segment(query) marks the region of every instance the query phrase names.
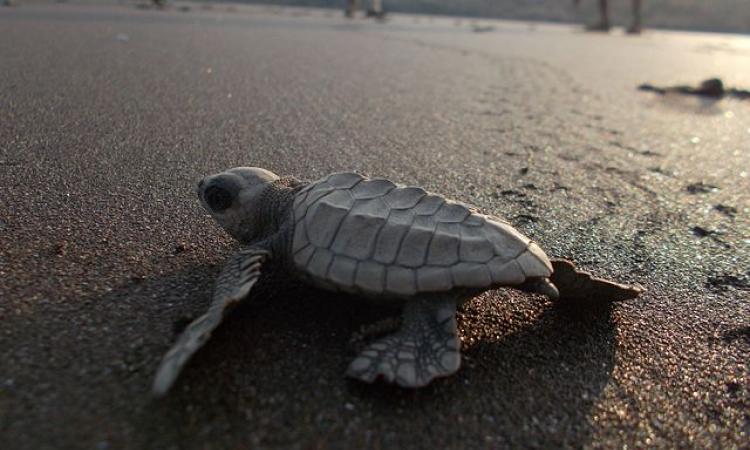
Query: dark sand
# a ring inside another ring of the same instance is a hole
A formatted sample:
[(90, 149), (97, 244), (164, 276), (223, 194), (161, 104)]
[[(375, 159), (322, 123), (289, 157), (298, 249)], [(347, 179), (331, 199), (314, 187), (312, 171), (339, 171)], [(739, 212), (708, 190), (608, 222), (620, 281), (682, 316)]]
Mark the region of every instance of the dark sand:
[[(638, 38), (592, 35), (566, 27), (496, 22), (494, 31), (474, 34), (468, 24), (401, 17), (379, 26), (322, 12), (243, 7), (162, 11), (63, 4), (0, 9), (0, 86), (0, 449), (228, 448), (643, 447), (748, 448), (750, 424), (750, 220), (750, 106), (747, 102), (661, 96), (637, 91), (638, 84), (692, 84), (716, 75), (732, 86), (750, 87), (748, 38), (653, 32)], [(358, 300), (268, 280), (191, 362), (169, 398), (152, 402), (147, 394), (157, 365), (181, 324), (205, 310), (218, 269), (236, 246), (200, 209), (192, 188), (199, 177), (237, 165), (256, 165), (309, 180), (342, 168), (421, 185), (506, 217), (555, 256), (573, 258), (586, 271), (649, 289), (636, 301), (584, 311), (558, 307), (538, 297), (500, 290), (475, 299), (460, 316), (465, 362), (458, 374), (417, 392), (357, 384), (342, 377), (352, 355), (347, 343), (352, 332), (386, 313), (361, 306)]]

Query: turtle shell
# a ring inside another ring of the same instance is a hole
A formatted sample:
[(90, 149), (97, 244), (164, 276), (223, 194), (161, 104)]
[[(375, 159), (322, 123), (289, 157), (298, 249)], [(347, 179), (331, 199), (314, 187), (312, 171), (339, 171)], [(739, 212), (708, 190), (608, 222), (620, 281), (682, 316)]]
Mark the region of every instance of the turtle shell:
[(539, 247), (502, 220), (474, 212), (464, 205), (427, 192), (421, 188), (400, 186), (384, 179), (369, 179), (354, 173), (336, 173), (310, 184), (297, 194), (293, 203), (294, 229), (292, 249), (294, 266), (304, 277), (317, 284), (332, 289), (377, 296), (410, 297), (419, 293), (449, 291), (458, 288), (490, 288), (494, 286), (521, 284), (528, 278), (549, 277), (553, 271), (548, 258)]

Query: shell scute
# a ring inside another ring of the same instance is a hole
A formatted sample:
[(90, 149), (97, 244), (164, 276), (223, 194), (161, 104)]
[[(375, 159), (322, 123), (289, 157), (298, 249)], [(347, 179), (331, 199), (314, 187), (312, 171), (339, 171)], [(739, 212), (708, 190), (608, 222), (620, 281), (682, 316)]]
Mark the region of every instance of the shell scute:
[(528, 247), (529, 239), (524, 236), (509, 225), (495, 220), (487, 220), (485, 225), (481, 228), (486, 235), (487, 239), (493, 246), (495, 254), (509, 259), (514, 258), (521, 254)]
[(334, 238), (331, 249), (334, 253), (347, 256), (362, 261), (368, 259), (373, 252), (376, 240), (381, 229), (386, 222), (386, 219), (364, 215), (351, 213), (345, 217)]
[(411, 228), (408, 224), (394, 224), (389, 222), (388, 226), (383, 227), (376, 242), (373, 258), (377, 262), (385, 264), (390, 264), (394, 263), (399, 253), (402, 241)]
[(294, 254), (294, 261), (297, 266), (307, 266), (307, 265), (315, 251), (315, 247), (311, 245), (306, 245), (308, 246), (302, 248)]
[(354, 204), (351, 210), (351, 214), (360, 215), (385, 219), (389, 216), (390, 209), (382, 198), (374, 198), (366, 200), (357, 200)]
[(396, 261), (399, 265), (416, 268), (425, 265), (426, 256), (430, 241), (434, 233), (436, 224), (434, 222), (424, 221), (427, 223), (421, 223), (415, 222), (409, 230), (401, 243)]
[(453, 278), (453, 282), (455, 286), (472, 287), (478, 288), (492, 286), (492, 281), (489, 269), (486, 264), (476, 263), (462, 262), (452, 266), (451, 270)]
[(423, 189), (416, 187), (399, 187), (392, 190), (384, 197), (384, 199), (392, 209), (407, 209), (416, 206), (422, 198), (428, 194)]
[(459, 260), (460, 233), (458, 224), (448, 223), (438, 223), (429, 246), (426, 263), (435, 266), (448, 266), (457, 263)]
[(391, 293), (404, 296), (413, 296), (417, 291), (415, 275), (415, 271), (412, 269), (399, 266), (388, 266), (386, 269), (386, 290)]
[(312, 205), (321, 198), (329, 193), (335, 189), (326, 182), (322, 182), (317, 184), (307, 193), (307, 197), (304, 202), (304, 203), (308, 205)]
[(524, 273), (517, 261), (514, 259), (509, 260), (500, 256), (497, 256), (488, 263), (488, 266), (493, 283), (505, 285), (514, 285), (522, 283), (525, 279)]
[(351, 289), (354, 285), (355, 275), (357, 267), (358, 261), (344, 256), (339, 255), (335, 256), (330, 266), (327, 276), (328, 279), (337, 285), (345, 289)]
[(435, 214), (445, 202), (443, 197), (431, 194), (428, 194), (421, 199), (417, 205), (413, 208), (414, 214), (418, 215), (422, 215), (431, 216)]
[(474, 227), (467, 227), (465, 226), (460, 228), (461, 235), (460, 240), (460, 253), (459, 251), (460, 260), (466, 262), (476, 262), (487, 263), (495, 254), (494, 247), (491, 241), (488, 240), (485, 232), (482, 228)]
[(328, 269), (333, 259), (333, 254), (329, 250), (321, 248), (316, 248), (312, 256), (307, 264), (307, 269), (311, 275), (324, 279), (328, 271)]
[[(549, 277), (552, 272), (551, 267), (548, 267), (548, 262), (546, 259), (542, 259), (531, 251), (527, 249), (527, 250), (517, 257), (516, 260), (526, 277), (532, 278), (533, 277)], [(532, 243), (529, 247), (537, 245)]]
[(486, 216), (479, 214), (471, 214), (463, 221), (463, 225), (475, 227), (479, 227), (483, 226), (486, 222)]
[(369, 293), (378, 294), (382, 293), (385, 288), (385, 282), (386, 270), (384, 265), (370, 261), (363, 261), (365, 262), (360, 262), (357, 268), (355, 279), (355, 285), (364, 291)]
[[(305, 217), (305, 228), (308, 240), (317, 247), (324, 248), (328, 248), (336, 236), (338, 230), (349, 213), (347, 209), (324, 201), (320, 201), (312, 205), (309, 209)], [(295, 244), (297, 239), (295, 236)]]
[(389, 225), (400, 225), (411, 226), (416, 216), (413, 211), (409, 209), (403, 210), (391, 210), (388, 217), (388, 221)]
[(445, 202), (437, 212), (435, 215), (435, 220), (440, 223), (461, 223), (471, 214), (467, 207), (458, 203), (450, 202)]
[(350, 190), (355, 199), (360, 200), (369, 199), (384, 196), (397, 186), (393, 183), (384, 179), (375, 179), (371, 180), (365, 180), (359, 183)]
[(437, 292), (450, 290), (453, 286), (450, 268), (444, 267), (425, 266), (417, 269), (416, 279), (419, 290), (426, 292)]
[(336, 207), (348, 210), (355, 204), (355, 201), (348, 190), (337, 189), (332, 191), (323, 197), (320, 201), (324, 202)]
[(355, 173), (347, 172), (342, 172), (331, 174), (326, 180), (326, 182), (333, 187), (339, 189), (350, 189), (365, 179), (363, 176)]

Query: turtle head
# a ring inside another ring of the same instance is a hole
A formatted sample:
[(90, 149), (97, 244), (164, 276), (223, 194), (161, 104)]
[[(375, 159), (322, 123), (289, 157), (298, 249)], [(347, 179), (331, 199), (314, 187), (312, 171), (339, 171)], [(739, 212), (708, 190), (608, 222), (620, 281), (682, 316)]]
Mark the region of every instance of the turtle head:
[(265, 222), (261, 216), (261, 194), (271, 183), (280, 178), (275, 174), (262, 168), (250, 167), (237, 167), (220, 173), (203, 178), (198, 184), (197, 193), (202, 205), (221, 226), (232, 236), (240, 242), (252, 242), (262, 235)]

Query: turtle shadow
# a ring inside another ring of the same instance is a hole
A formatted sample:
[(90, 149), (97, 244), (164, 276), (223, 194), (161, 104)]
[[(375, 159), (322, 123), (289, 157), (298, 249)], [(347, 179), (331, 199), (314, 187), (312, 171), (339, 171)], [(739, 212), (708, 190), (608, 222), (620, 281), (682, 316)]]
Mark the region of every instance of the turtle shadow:
[[(295, 423), (310, 420), (303, 415), (320, 410), (334, 418), (347, 403), (341, 399), (348, 395), (343, 375), (349, 360), (356, 355), (349, 344), (350, 337), (362, 325), (397, 314), (398, 310), (374, 306), (352, 296), (332, 293), (305, 285), (270, 266), (246, 299), (229, 313), (206, 344), (192, 357), (165, 398), (151, 399), (141, 414), (131, 419), (141, 431), (144, 445), (153, 446), (155, 442), (189, 447), (200, 446), (190, 437), (207, 428), (220, 433), (213, 445), (235, 447), (244, 440), (237, 436), (219, 430), (232, 426), (253, 429), (256, 441), (263, 444), (285, 446), (310, 440), (312, 435), (289, 433)], [(221, 267), (216, 266), (198, 266), (183, 273), (143, 282), (141, 296), (151, 297), (166, 285), (174, 286), (178, 280), (184, 291), (193, 295), (164, 319), (160, 350), (148, 358), (153, 378), (160, 359), (188, 323), (205, 312), (209, 304), (214, 280)], [(144, 380), (143, 395), (148, 395), (151, 378)], [(337, 419), (330, 419), (334, 427), (339, 425)]]
[[(304, 373), (312, 377), (317, 375), (314, 358), (336, 353), (345, 354), (352, 351), (348, 345), (350, 337), (358, 327), (371, 321), (397, 314), (399, 310), (379, 307), (365, 303), (348, 295), (332, 293), (306, 285), (286, 275), (284, 271), (270, 266), (246, 299), (229, 312), (206, 344), (189, 361), (175, 387), (181, 384), (192, 392), (198, 387), (191, 385), (205, 377), (200, 373), (215, 367), (237, 365), (240, 373), (246, 364), (254, 366), (252, 373), (259, 374), (263, 367), (272, 366), (276, 363), (283, 363), (287, 373), (284, 378), (289, 378), (295, 373)], [(216, 270), (212, 269), (203, 279), (211, 278), (209, 285), (199, 297), (188, 301), (193, 304), (199, 303), (205, 306), (191, 307), (192, 315), (176, 312), (171, 316), (172, 343), (189, 323), (208, 310)], [(231, 380), (226, 379), (214, 386), (217, 390), (226, 389)], [(307, 365), (307, 354), (311, 360)], [(323, 350), (330, 346), (329, 352)]]
[[(351, 392), (371, 403), (384, 413), (398, 409), (406, 415), (448, 413), (461, 422), (482, 427), (473, 431), (485, 440), (483, 446), (516, 448), (541, 448), (578, 447), (588, 442), (592, 429), (592, 411), (610, 380), (615, 361), (615, 327), (610, 303), (584, 309), (573, 305), (549, 305), (533, 321), (497, 339), (481, 340), (464, 344), (462, 369), (454, 376), (434, 381), (429, 387), (418, 391), (407, 391), (378, 383), (371, 385), (351, 383)], [(475, 310), (468, 310), (463, 316), (463, 328), (475, 327)], [(478, 436), (468, 433), (462, 438), (470, 441)], [(449, 442), (458, 437), (445, 435), (443, 439)]]
[[(348, 295), (333, 294), (295, 282), (278, 270), (263, 277), (246, 301), (232, 311), (205, 346), (195, 354), (166, 398), (146, 401), (130, 419), (144, 445), (198, 447), (207, 443), (227, 448), (247, 442), (262, 446), (319, 446), (337, 442), (359, 442), (366, 446), (407, 445), (423, 442), (444, 443), (446, 447), (474, 445), (530, 446), (579, 445), (588, 441), (592, 410), (609, 380), (614, 363), (614, 329), (610, 307), (585, 311), (535, 302), (530, 296), (518, 296), (522, 315), (535, 317), (518, 321), (519, 312), (494, 299), (497, 293), (470, 303), (458, 322), (466, 330), (484, 329), (487, 312), (498, 323), (515, 323), (513, 329), (496, 339), (480, 339), (463, 345), (463, 366), (457, 374), (419, 390), (406, 390), (378, 383), (371, 385), (345, 379), (344, 372), (355, 353), (349, 344), (350, 336), (362, 326), (399, 312), (374, 306)], [(143, 398), (148, 398), (148, 390), (159, 361), (188, 320), (202, 314), (208, 306), (214, 279), (221, 267), (200, 265), (166, 277), (142, 281), (135, 289), (127, 285), (112, 295), (122, 298), (136, 294), (145, 303), (171, 287), (170, 307), (143, 308), (140, 312), (152, 325), (161, 320), (161, 336), (152, 336), (138, 354), (146, 359), (139, 377)]]

